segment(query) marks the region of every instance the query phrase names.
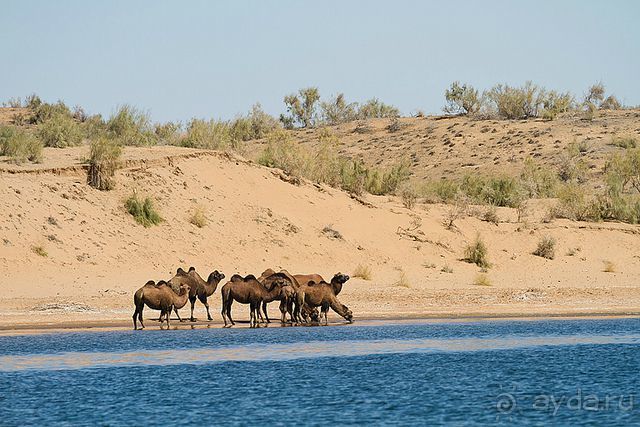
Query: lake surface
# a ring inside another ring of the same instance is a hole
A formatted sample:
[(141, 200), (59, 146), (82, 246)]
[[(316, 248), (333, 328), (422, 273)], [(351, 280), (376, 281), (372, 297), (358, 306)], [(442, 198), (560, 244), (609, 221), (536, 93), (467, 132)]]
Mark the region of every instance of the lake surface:
[(335, 327), (259, 328), (82, 332), (0, 337), (0, 425), (153, 425), (272, 424), (352, 425), (356, 424), (429, 425), (626, 425), (640, 424), (640, 319), (591, 320), (481, 321), (475, 322), (364, 322)]

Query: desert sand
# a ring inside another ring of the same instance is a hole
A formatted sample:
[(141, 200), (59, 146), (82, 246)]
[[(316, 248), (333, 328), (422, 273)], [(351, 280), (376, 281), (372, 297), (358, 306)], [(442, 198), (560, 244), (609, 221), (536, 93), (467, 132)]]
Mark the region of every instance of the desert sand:
[[(178, 267), (195, 267), (204, 278), (215, 268), (227, 274), (260, 274), (265, 268), (284, 268), (293, 273), (319, 273), (328, 279), (338, 271), (352, 275), (359, 265), (370, 268), (371, 280), (354, 277), (345, 285), (339, 299), (353, 310), (356, 319), (373, 318), (589, 315), (640, 315), (640, 226), (610, 222), (592, 223), (564, 220), (542, 221), (554, 200), (531, 200), (529, 214), (518, 223), (516, 210), (498, 207), (500, 222), (496, 225), (479, 220), (486, 207), (472, 207), (470, 215), (457, 220), (453, 229), (443, 225), (451, 206), (420, 203), (408, 210), (397, 197), (367, 195), (355, 198), (343, 191), (306, 181), (296, 186), (279, 170), (265, 168), (234, 154), (175, 147), (125, 148), (122, 168), (116, 173), (117, 187), (112, 191), (101, 192), (86, 185), (87, 146), (62, 149), (45, 148), (43, 164), (12, 165), (0, 157), (0, 272), (2, 279), (0, 299), (0, 329), (50, 327), (58, 325), (130, 327), (133, 293), (148, 280), (170, 279)], [(123, 201), (133, 193), (153, 197), (164, 221), (158, 226), (143, 228), (125, 210)], [(486, 273), (491, 286), (474, 285), (481, 268), (462, 260), (464, 249), (479, 233), (487, 244), (491, 266)], [(489, 143), (455, 144), (459, 165), (493, 150)], [(557, 240), (555, 259), (551, 260), (532, 255), (540, 237), (551, 236)], [(438, 123), (438, 133), (463, 119), (445, 120), (410, 118), (406, 129), (416, 129)], [(446, 174), (456, 155), (450, 153), (434, 164), (434, 176)], [(204, 210), (209, 223), (201, 229), (188, 222), (197, 207)], [(210, 300), (215, 325), (221, 324), (219, 289)], [(603, 138), (592, 136), (595, 160), (609, 149)], [(483, 132), (483, 122), (464, 123), (458, 126), (476, 130), (474, 140), (492, 132)], [(626, 129), (637, 125), (636, 110), (611, 114), (627, 114)], [(498, 151), (493, 165), (509, 164), (508, 151)], [(234, 304), (234, 312), (237, 319), (248, 318), (248, 307)], [(205, 308), (197, 302), (195, 316), (205, 319)], [(384, 138), (384, 127), (365, 138)], [(383, 156), (384, 148), (362, 156)], [(558, 122), (564, 133), (571, 123)], [(535, 153), (538, 145), (522, 142)], [(613, 272), (605, 272), (605, 262), (611, 263)], [(47, 256), (34, 252), (35, 247), (43, 248)], [(277, 304), (272, 304), (271, 315), (276, 318)], [(146, 309), (146, 318), (158, 315)], [(539, 125), (524, 122), (527, 128)], [(425, 169), (414, 164), (414, 171)]]

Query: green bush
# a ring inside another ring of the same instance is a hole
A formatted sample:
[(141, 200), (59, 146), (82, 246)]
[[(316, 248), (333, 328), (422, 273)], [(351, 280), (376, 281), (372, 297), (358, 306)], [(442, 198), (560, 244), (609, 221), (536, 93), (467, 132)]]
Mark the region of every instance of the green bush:
[(500, 84), (495, 86), (485, 94), (492, 104), (500, 118), (509, 119), (524, 119), (538, 116), (538, 112), (542, 102), (543, 89), (529, 81), (521, 87), (515, 87)]
[(119, 166), (122, 149), (120, 145), (116, 141), (101, 137), (91, 142), (90, 148), (89, 165), (87, 183), (91, 186), (99, 190), (112, 190), (115, 186), (115, 181), (114, 176), (116, 170)]
[(560, 179), (565, 182), (575, 182), (582, 183), (586, 181), (587, 177), (588, 166), (582, 156), (587, 147), (574, 141), (568, 145), (561, 155), (558, 173)]
[(559, 93), (555, 91), (548, 91), (541, 90), (540, 101), (542, 105), (542, 117), (546, 120), (554, 120), (558, 114), (566, 112), (570, 110), (574, 103), (574, 97), (569, 93)]
[(464, 255), (464, 261), (475, 264), (482, 268), (489, 268), (490, 264), (488, 260), (488, 250), (484, 242), (479, 235), (478, 235), (473, 243), (472, 243), (465, 248)]
[(576, 183), (569, 183), (560, 187), (558, 191), (558, 204), (554, 210), (554, 216), (566, 218), (573, 220), (584, 221), (592, 220), (596, 221), (601, 219), (600, 212), (596, 199), (592, 196), (580, 185)]
[(452, 180), (446, 179), (442, 179), (427, 183), (422, 191), (427, 194), (427, 198), (435, 194), (437, 201), (444, 202), (450, 202), (455, 199), (459, 192), (459, 184)]
[(158, 142), (150, 121), (148, 114), (128, 105), (122, 105), (110, 118), (106, 124), (106, 128), (110, 135), (120, 140), (123, 146), (143, 146), (154, 145)]
[(71, 110), (61, 101), (54, 104), (46, 103), (42, 102), (37, 96), (33, 95), (33, 98), (28, 98), (27, 102), (28, 108), (32, 111), (31, 122), (34, 124), (41, 124), (51, 119), (56, 116), (63, 116), (69, 118), (73, 117)]
[(280, 120), (286, 128), (292, 128), (297, 126), (305, 128), (314, 126), (317, 119), (317, 104), (320, 98), (318, 89), (313, 86), (308, 88), (300, 89), (297, 94), (288, 95), (284, 98), (284, 102), (287, 108), (288, 115), (281, 115)]
[(258, 160), (258, 163), (268, 167), (281, 169), (290, 175), (296, 177), (301, 177), (305, 174), (306, 158), (306, 154), (298, 144), (294, 142), (289, 133), (283, 130), (276, 130), (267, 136), (267, 144)]
[(230, 127), (231, 139), (237, 144), (238, 141), (246, 141), (265, 138), (268, 134), (278, 128), (278, 121), (274, 118), (262, 110), (261, 104), (255, 104), (250, 112), (245, 116), (238, 117), (230, 123)]
[(197, 148), (223, 150), (231, 146), (232, 141), (231, 134), (231, 130), (228, 123), (212, 119), (208, 121), (200, 119), (192, 119), (187, 126), (186, 134), (184, 138), (179, 142), (181, 146), (193, 148)]
[(347, 103), (344, 94), (340, 93), (334, 98), (327, 102), (321, 102), (320, 106), (322, 113), (322, 122), (331, 125), (336, 125), (355, 120), (357, 117), (357, 103)]
[(62, 148), (81, 144), (83, 137), (83, 132), (80, 126), (75, 119), (68, 115), (60, 113), (56, 113), (39, 125), (37, 129), (38, 136), (46, 147), (51, 147)]
[(17, 128), (13, 126), (0, 126), (0, 155), (9, 157), (10, 161), (14, 163), (19, 164), (29, 161), (38, 163), (42, 161), (43, 157), (42, 153), (43, 149), (43, 145), (41, 141), (36, 138), (29, 132), (23, 129)]
[(158, 123), (154, 125), (154, 133), (158, 144), (171, 145), (179, 145), (181, 137), (181, 133), (180, 133), (182, 125), (180, 123), (172, 122), (167, 122), (165, 123)]
[(149, 227), (153, 225), (156, 225), (163, 221), (160, 215), (156, 211), (152, 199), (147, 196), (144, 201), (140, 201), (135, 193), (125, 201), (125, 207), (129, 213), (133, 216), (136, 221), (145, 227)]
[(400, 111), (396, 107), (386, 104), (382, 102), (376, 98), (372, 98), (361, 105), (358, 109), (357, 115), (357, 119), (364, 120), (374, 118), (396, 118), (400, 116)]
[(445, 91), (445, 98), (447, 103), (443, 109), (446, 114), (472, 114), (478, 111), (481, 105), (481, 100), (476, 89), (471, 86), (466, 84), (461, 85), (457, 81), (452, 83), (451, 87)]

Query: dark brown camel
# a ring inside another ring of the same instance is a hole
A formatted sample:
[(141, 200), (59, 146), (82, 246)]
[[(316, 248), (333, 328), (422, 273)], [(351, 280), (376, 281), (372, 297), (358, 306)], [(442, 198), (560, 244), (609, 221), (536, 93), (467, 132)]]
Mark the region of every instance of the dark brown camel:
[[(275, 299), (280, 301), (281, 323), (286, 323), (286, 313), (289, 313), (291, 322), (295, 322), (293, 306), (295, 299), (296, 290), (299, 286), (297, 282), (285, 269), (277, 273), (271, 273), (274, 271), (268, 268), (257, 280), (264, 286), (267, 291), (271, 291), (275, 283), (284, 282), (283, 292)], [(260, 320), (264, 320), (268, 323), (270, 322), (267, 309), (267, 302), (263, 301), (262, 306), (262, 310), (264, 313), (264, 319), (259, 309), (258, 312)]]
[(197, 272), (196, 272), (194, 267), (191, 267), (187, 273), (182, 268), (178, 268), (176, 275), (168, 281), (174, 289), (184, 283), (189, 284), (190, 288), (189, 299), (191, 303), (191, 308), (190, 321), (195, 322), (196, 320), (193, 315), (196, 299), (203, 303), (206, 308), (207, 314), (207, 318), (209, 321), (213, 320), (211, 316), (208, 301), (208, 297), (215, 292), (220, 281), (225, 278), (225, 275), (217, 270), (211, 273), (205, 282)]
[(325, 325), (329, 324), (327, 315), (330, 308), (348, 321), (352, 322), (353, 316), (351, 311), (344, 305), (338, 301), (331, 284), (324, 282), (316, 283), (312, 281), (306, 285), (302, 285), (298, 288), (296, 299), (297, 299), (296, 310), (298, 310), (305, 305), (312, 307), (321, 307), (320, 321), (324, 314)]
[(163, 315), (166, 315), (167, 328), (170, 326), (170, 314), (172, 309), (177, 306), (183, 307), (188, 299), (190, 290), (190, 286), (186, 283), (182, 283), (178, 295), (166, 282), (161, 281), (156, 285), (154, 281), (149, 281), (134, 294), (134, 300), (135, 310), (133, 316), (134, 331), (137, 327), (136, 318), (140, 321), (141, 328), (144, 329), (143, 318), (143, 310), (145, 305), (152, 309), (161, 310), (160, 318), (162, 323)]
[(233, 301), (250, 305), (250, 326), (254, 327), (258, 326), (258, 313), (260, 305), (263, 301), (270, 302), (279, 297), (285, 284), (284, 280), (280, 279), (274, 281), (274, 285), (270, 291), (267, 291), (263, 285), (252, 275), (242, 278), (239, 276), (234, 275), (231, 280), (222, 287), (222, 309), (221, 313), (225, 323), (225, 327), (235, 324), (231, 316), (231, 308)]
[[(346, 283), (350, 278), (348, 275), (337, 272), (333, 277), (330, 282), (336, 296), (340, 294), (344, 283)], [(318, 274), (310, 274), (304, 275), (298, 274), (300, 275), (294, 275), (294, 278), (298, 281), (299, 285), (309, 285), (311, 281), (317, 284), (326, 281)]]

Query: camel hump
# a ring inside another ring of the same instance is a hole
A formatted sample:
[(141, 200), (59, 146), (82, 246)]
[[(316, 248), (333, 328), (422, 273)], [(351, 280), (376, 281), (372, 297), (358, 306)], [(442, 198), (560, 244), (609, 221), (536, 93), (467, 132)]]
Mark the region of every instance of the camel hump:
[(181, 275), (187, 274), (186, 273), (180, 266), (177, 270), (176, 274)]
[(235, 274), (231, 276), (230, 281), (236, 282), (237, 281), (242, 281), (244, 280), (243, 277), (238, 274)]
[(308, 283), (308, 286), (312, 286), (316, 285), (316, 282), (312, 280), (311, 279)]
[(247, 275), (244, 279), (246, 281), (253, 280), (257, 280), (255, 276), (252, 274)]
[(156, 285), (155, 282), (156, 281), (150, 280), (146, 282), (145, 286), (154, 286)]
[(168, 285), (167, 284), (167, 282), (163, 280), (161, 280), (157, 282), (156, 286)]
[(191, 272), (196, 270), (195, 267), (191, 266), (188, 271)]

